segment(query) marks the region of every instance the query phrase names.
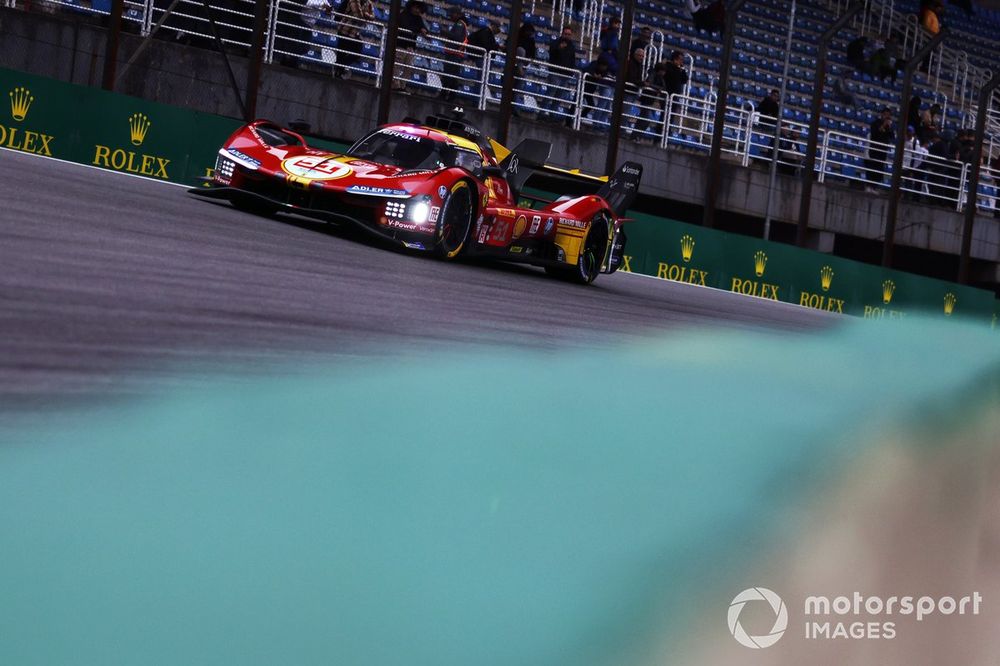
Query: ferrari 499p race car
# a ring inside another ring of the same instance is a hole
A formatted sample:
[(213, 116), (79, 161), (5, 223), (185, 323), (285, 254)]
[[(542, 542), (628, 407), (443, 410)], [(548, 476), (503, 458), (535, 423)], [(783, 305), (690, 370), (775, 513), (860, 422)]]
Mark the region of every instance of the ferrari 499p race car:
[(641, 165), (627, 161), (595, 194), (550, 202), (525, 196), (521, 191), (530, 175), (549, 158), (550, 144), (528, 139), (509, 152), (460, 119), (432, 116), (422, 123), (409, 120), (376, 128), (342, 155), (310, 147), (300, 134), (260, 119), (237, 130), (219, 151), (214, 176), (203, 186), (189, 191), (199, 196), (226, 199), (239, 208), (267, 214), (284, 211), (334, 223), (350, 223), (407, 248), (431, 252), (446, 260), (464, 256), (481, 256), (542, 266), (549, 272), (583, 283), (590, 283), (601, 273), (612, 273), (620, 267), (626, 239), (622, 226), (624, 214), (635, 198), (642, 173)]

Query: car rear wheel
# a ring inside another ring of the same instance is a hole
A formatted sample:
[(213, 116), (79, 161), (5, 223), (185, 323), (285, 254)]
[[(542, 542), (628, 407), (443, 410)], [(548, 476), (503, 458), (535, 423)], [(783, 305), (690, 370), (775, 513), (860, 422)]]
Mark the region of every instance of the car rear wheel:
[(605, 213), (600, 213), (592, 220), (575, 266), (562, 266), (546, 267), (547, 273), (581, 284), (589, 284), (595, 280), (600, 273), (602, 263), (606, 254), (609, 234), (609, 223)]
[(440, 212), (436, 234), (437, 240), (435, 251), (440, 258), (448, 260), (456, 257), (464, 250), (470, 235), (475, 211), (473, 203), (473, 188), (467, 180), (460, 180), (453, 184)]

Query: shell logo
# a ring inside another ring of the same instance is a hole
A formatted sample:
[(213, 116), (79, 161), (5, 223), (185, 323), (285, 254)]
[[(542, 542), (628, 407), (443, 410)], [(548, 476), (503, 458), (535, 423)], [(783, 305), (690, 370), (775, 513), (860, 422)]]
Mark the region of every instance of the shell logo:
[(312, 180), (331, 180), (345, 177), (354, 172), (351, 167), (335, 159), (331, 156), (301, 155), (283, 160), (281, 166), (284, 171), (291, 175)]

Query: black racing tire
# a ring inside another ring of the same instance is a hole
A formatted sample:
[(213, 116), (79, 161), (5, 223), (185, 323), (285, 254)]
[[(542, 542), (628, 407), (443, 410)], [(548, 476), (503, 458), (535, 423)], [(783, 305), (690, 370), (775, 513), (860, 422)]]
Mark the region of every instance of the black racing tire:
[(546, 266), (546, 272), (569, 281), (584, 285), (592, 283), (600, 273), (602, 263), (607, 251), (609, 224), (607, 217), (604, 213), (599, 213), (591, 222), (580, 253), (576, 265), (572, 266)]
[(435, 233), (434, 253), (443, 260), (451, 260), (456, 258), (465, 250), (472, 232), (473, 221), (476, 212), (475, 207), (475, 189), (469, 181), (463, 179), (455, 182), (452, 186), (440, 212)]

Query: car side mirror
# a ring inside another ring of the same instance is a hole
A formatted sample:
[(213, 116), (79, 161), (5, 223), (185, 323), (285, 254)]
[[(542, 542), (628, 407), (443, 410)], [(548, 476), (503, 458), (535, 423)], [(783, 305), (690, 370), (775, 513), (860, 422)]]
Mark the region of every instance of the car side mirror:
[(485, 177), (489, 177), (504, 178), (506, 174), (505, 169), (499, 166), (494, 166), (486, 166), (483, 171)]

